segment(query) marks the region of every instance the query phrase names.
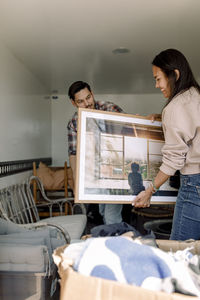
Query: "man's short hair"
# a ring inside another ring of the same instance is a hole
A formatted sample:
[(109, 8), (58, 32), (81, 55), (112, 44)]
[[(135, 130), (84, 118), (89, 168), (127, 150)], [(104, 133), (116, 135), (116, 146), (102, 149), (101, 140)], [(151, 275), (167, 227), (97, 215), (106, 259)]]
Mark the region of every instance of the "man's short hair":
[(75, 94), (81, 90), (85, 88), (87, 88), (91, 93), (91, 89), (88, 83), (81, 81), (77, 81), (75, 82), (69, 87), (68, 94), (69, 98), (73, 100), (75, 99)]

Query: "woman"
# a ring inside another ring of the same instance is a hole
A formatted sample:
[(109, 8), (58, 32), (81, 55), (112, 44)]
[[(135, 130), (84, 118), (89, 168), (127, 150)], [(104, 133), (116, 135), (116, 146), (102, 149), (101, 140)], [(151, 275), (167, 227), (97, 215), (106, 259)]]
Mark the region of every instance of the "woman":
[(141, 192), (135, 199), (133, 203), (136, 207), (149, 207), (152, 194), (156, 192), (163, 183), (178, 170), (180, 170), (181, 176), (181, 184), (179, 190), (174, 213), (172, 228), (170, 239), (177, 240), (196, 239), (200, 239), (200, 87), (193, 75), (188, 62), (182, 53), (174, 49), (169, 49), (162, 52), (155, 57), (152, 63), (153, 76), (156, 82), (156, 88), (159, 88), (163, 94), (168, 100), (162, 112), (162, 124), (165, 137), (165, 143), (162, 150), (163, 157), (162, 164), (158, 173), (150, 186), (146, 190)]

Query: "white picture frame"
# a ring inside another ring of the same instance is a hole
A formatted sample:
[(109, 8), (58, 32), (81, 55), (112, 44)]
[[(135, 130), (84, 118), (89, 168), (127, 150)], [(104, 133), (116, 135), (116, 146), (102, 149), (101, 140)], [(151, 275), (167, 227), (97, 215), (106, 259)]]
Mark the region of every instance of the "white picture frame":
[[(138, 177), (142, 176), (142, 184), (137, 182), (138, 191), (147, 187), (156, 174), (162, 161), (162, 156), (161, 149), (164, 143), (164, 137), (162, 129), (161, 122), (157, 121), (153, 122), (145, 117), (141, 116), (86, 109), (78, 109), (78, 116), (77, 152), (76, 163), (76, 176), (75, 199), (75, 203), (131, 203), (137, 194), (134, 193), (136, 177), (134, 168), (139, 164)], [(160, 204), (175, 203), (177, 195), (177, 189), (171, 186), (168, 180), (151, 199), (152, 204)], [(132, 182), (131, 177), (134, 179)]]

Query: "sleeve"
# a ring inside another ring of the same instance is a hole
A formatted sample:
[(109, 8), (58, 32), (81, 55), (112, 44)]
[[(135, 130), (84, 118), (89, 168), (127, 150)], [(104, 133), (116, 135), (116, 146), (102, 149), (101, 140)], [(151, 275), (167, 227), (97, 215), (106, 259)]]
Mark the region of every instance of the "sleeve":
[(163, 114), (163, 128), (165, 136), (165, 143), (162, 149), (162, 153), (163, 157), (162, 160), (162, 164), (160, 168), (161, 171), (168, 175), (174, 175), (176, 170), (180, 170), (184, 167), (187, 153), (189, 148), (188, 143), (188, 138), (186, 126), (188, 124), (185, 119), (183, 112), (176, 108), (178, 107), (171, 106), (171, 108), (167, 112)]
[(76, 155), (76, 151), (77, 137), (77, 131), (73, 124), (73, 122), (69, 122), (67, 127), (68, 131), (68, 152), (69, 156), (72, 155)]
[(112, 112), (116, 112), (123, 113), (123, 110), (117, 105), (111, 102), (108, 102), (107, 105), (107, 109), (105, 110)]

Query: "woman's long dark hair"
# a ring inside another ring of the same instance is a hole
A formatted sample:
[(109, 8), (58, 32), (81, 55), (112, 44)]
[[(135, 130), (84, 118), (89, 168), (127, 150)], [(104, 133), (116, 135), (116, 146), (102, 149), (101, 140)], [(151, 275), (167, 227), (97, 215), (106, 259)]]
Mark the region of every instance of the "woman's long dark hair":
[[(180, 94), (187, 90), (191, 87), (195, 87), (198, 91), (200, 94), (200, 87), (193, 75), (192, 71), (188, 62), (184, 55), (179, 51), (175, 49), (168, 49), (163, 51), (156, 56), (152, 62), (152, 65), (154, 65), (160, 68), (166, 75), (169, 81), (170, 88), (171, 94), (166, 105), (172, 100), (172, 98), (178, 94)], [(177, 80), (175, 69), (179, 70), (180, 74), (179, 78)]]

